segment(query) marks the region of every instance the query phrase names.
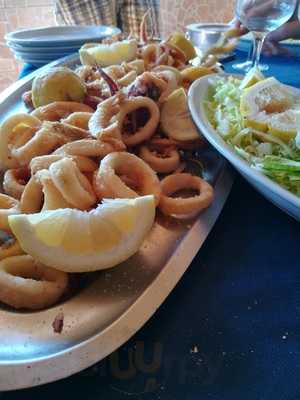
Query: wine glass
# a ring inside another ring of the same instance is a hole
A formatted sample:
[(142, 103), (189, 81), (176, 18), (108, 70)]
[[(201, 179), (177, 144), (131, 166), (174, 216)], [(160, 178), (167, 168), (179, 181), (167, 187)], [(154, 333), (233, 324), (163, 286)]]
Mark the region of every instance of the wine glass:
[[(253, 67), (254, 53), (255, 45), (255, 41), (253, 37), (250, 39), (252, 39), (249, 44), (249, 49), (247, 59), (246, 61), (233, 64), (232, 68), (240, 72), (244, 72), (246, 73)], [(259, 63), (259, 69), (262, 71), (266, 71), (270, 68), (267, 64), (263, 63)]]
[[(252, 39), (249, 44), (249, 49), (248, 53), (247, 60), (243, 62), (239, 62), (234, 64), (232, 64), (232, 68), (237, 71), (246, 73), (251, 69), (253, 65), (255, 42), (254, 38), (250, 38)], [(268, 65), (264, 63), (260, 63), (258, 68), (262, 71), (266, 71), (270, 68), (269, 67)]]
[(299, 0), (236, 0), (236, 16), (247, 29), (252, 32), (254, 38), (253, 67), (259, 68), (259, 64), (262, 48), (265, 38), (269, 32), (275, 30), (288, 21), (293, 15)]
[(254, 47), (252, 41), (250, 43), (247, 59), (246, 61), (232, 64), (232, 68), (235, 70), (243, 72), (247, 72), (251, 69), (252, 65), (253, 53)]

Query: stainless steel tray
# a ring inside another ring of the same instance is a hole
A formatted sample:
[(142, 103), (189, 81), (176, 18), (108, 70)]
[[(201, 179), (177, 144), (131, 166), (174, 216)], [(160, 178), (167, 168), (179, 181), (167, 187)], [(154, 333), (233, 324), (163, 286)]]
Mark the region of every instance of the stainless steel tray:
[[(204, 176), (215, 185), (215, 199), (213, 205), (194, 221), (180, 222), (158, 216), (154, 227), (137, 254), (117, 268), (88, 275), (88, 280), (73, 296), (52, 308), (38, 312), (14, 312), (0, 305), (0, 391), (29, 387), (57, 380), (75, 373), (93, 364), (107, 356), (130, 338), (155, 312), (178, 282), (207, 237), (222, 209), (232, 185), (232, 174), (226, 162), (212, 149), (208, 148), (200, 155), (204, 165)], [(32, 80), (38, 72), (34, 72), (7, 89), (0, 97), (0, 121), (6, 118), (9, 114), (24, 110), (20, 95), (30, 89)], [(61, 334), (55, 333), (52, 327), (53, 320), (61, 311), (64, 315), (64, 328)], [(78, 56), (74, 55), (55, 62), (49, 65), (64, 65), (72, 67), (79, 63)]]

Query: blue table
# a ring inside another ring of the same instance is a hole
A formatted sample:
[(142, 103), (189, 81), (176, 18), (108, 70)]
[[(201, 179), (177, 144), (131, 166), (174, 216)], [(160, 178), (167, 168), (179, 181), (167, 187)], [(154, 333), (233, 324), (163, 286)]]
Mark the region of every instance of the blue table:
[[(241, 178), (237, 177), (225, 207), (213, 230), (182, 280), (158, 311), (136, 335), (116, 352), (95, 366), (70, 378), (40, 387), (0, 395), (1, 400), (8, 399), (52, 400), (57, 396), (83, 400), (105, 399), (116, 400), (130, 399), (179, 400), (300, 400), (300, 254), (299, 250), (300, 238), (299, 224), (267, 201)], [(269, 73), (290, 84), (300, 86), (299, 60), (267, 59), (271, 66)], [(230, 71), (230, 63), (225, 68)]]

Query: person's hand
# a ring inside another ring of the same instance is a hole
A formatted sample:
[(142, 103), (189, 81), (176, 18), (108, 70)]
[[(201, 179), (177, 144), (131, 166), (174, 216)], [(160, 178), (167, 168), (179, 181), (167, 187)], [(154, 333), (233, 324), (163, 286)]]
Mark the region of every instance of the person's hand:
[(284, 54), (290, 54), (289, 50), (283, 47), (281, 47), (280, 42), (287, 39), (300, 39), (300, 23), (298, 17), (299, 2), (295, 10), (294, 14), (288, 22), (284, 24), (276, 30), (268, 34), (265, 40), (263, 50), (264, 54), (269, 56), (273, 55)]
[[(280, 46), (280, 42), (287, 39), (300, 39), (300, 22), (298, 18), (298, 12), (299, 4), (296, 9), (294, 14), (290, 20), (276, 30), (268, 34), (264, 43), (263, 53), (267, 55), (289, 54), (289, 51), (285, 48)], [(248, 33), (248, 31), (241, 23), (236, 17), (229, 24), (240, 30), (241, 35)]]
[(289, 52), (288, 50), (281, 47), (280, 42), (287, 39), (300, 39), (300, 23), (298, 19), (293, 19), (288, 22), (276, 30), (268, 34), (266, 38), (263, 50), (265, 54), (270, 55), (275, 55)]
[(239, 36), (241, 36), (247, 33), (248, 33), (248, 31), (237, 18), (235, 18), (229, 22), (229, 25), (233, 28), (235, 28), (239, 30), (240, 34)]

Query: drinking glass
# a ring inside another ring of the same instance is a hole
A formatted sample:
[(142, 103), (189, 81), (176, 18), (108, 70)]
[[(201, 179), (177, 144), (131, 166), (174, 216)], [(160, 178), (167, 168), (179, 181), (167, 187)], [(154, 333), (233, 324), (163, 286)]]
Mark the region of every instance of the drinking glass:
[(299, 0), (236, 0), (236, 16), (247, 29), (252, 33), (254, 40), (253, 62), (252, 66), (258, 68), (259, 68), (259, 64), (262, 48), (265, 38), (269, 32), (275, 30), (288, 21), (293, 15)]
[[(247, 59), (246, 61), (233, 64), (232, 63), (232, 68), (237, 71), (246, 73), (252, 68), (253, 64), (253, 62), (255, 43), (254, 39), (252, 38), (251, 42), (249, 44), (249, 49)], [(259, 69), (262, 71), (266, 71), (270, 68), (269, 67), (268, 65), (264, 63), (260, 63), (259, 65)]]
[(232, 64), (232, 68), (240, 72), (248, 72), (251, 68), (252, 67), (253, 51), (254, 47), (252, 42), (250, 42), (248, 54), (247, 60), (246, 61)]

